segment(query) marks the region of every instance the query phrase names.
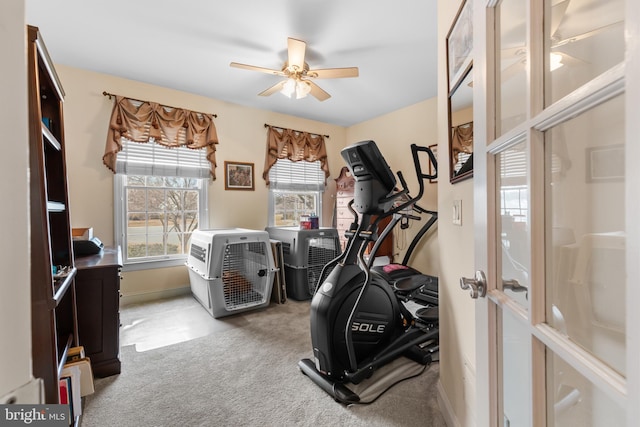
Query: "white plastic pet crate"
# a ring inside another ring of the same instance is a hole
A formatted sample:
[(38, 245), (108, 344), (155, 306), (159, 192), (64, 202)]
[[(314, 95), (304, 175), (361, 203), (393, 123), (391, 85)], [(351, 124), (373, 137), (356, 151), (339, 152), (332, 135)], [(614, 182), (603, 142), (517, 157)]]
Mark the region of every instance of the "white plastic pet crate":
[(266, 306), (269, 305), (275, 270), (269, 235), (264, 231), (235, 228), (233, 229), (219, 229), (195, 230), (192, 235), (187, 263), (191, 289), (194, 296), (212, 316), (216, 318)]
[(267, 227), (267, 231), (272, 239), (281, 241), (285, 268), (285, 276), (287, 296), (297, 300), (307, 300), (313, 296), (323, 268), (327, 263), (337, 257), (341, 253), (338, 231), (334, 228), (323, 227), (318, 229), (300, 229), (296, 227)]

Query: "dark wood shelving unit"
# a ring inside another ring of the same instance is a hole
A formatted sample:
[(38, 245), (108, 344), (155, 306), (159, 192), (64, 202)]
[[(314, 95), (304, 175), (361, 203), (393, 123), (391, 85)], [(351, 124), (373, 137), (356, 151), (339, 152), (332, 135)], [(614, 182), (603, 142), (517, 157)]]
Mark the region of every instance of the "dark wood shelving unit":
[[(32, 309), (32, 353), (33, 375), (44, 380), (45, 403), (59, 404), (59, 380), (69, 349), (78, 345), (78, 334), (75, 280), (77, 270), (74, 265), (66, 171), (63, 107), (64, 92), (38, 29), (28, 25), (29, 146), (30, 166), (31, 289)], [(54, 269), (66, 268), (64, 275), (59, 276)]]

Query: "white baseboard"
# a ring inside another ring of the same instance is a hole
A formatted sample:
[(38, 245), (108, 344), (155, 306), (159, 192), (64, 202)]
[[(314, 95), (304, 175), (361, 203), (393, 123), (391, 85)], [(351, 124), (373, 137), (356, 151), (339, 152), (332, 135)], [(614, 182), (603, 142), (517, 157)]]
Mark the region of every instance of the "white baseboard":
[(38, 378), (32, 378), (29, 382), (4, 396), (0, 397), (0, 404), (4, 405), (7, 404), (44, 404), (44, 384), (42, 379)]
[(124, 295), (120, 298), (120, 306), (142, 303), (157, 300), (181, 296), (187, 294), (191, 294), (191, 289), (189, 285), (183, 287), (167, 289), (158, 291)]
[(437, 399), (439, 408), (447, 426), (450, 427), (461, 427), (461, 426), (454, 412), (450, 402), (446, 394), (442, 385), (440, 379), (437, 384)]

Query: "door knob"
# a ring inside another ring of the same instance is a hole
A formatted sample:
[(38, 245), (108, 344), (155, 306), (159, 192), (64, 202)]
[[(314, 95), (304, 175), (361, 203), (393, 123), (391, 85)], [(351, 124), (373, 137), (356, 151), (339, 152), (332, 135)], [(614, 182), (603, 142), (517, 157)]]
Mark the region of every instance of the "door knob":
[(486, 277), (483, 271), (477, 270), (474, 278), (468, 278), (462, 277), (460, 280), (460, 287), (464, 290), (469, 289), (471, 298), (476, 299), (479, 297), (485, 297), (487, 288), (487, 284)]
[(517, 280), (513, 279), (509, 279), (507, 280), (503, 279), (503, 289), (508, 289), (514, 292), (525, 292), (529, 291), (527, 287), (520, 284)]

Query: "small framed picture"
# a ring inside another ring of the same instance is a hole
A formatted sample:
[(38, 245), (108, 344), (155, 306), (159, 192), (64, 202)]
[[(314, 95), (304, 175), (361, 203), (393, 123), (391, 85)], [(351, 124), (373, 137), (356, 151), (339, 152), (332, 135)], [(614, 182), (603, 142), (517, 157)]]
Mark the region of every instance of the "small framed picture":
[(624, 181), (625, 173), (625, 156), (624, 145), (620, 144), (615, 145), (586, 148), (586, 165), (587, 177), (586, 181), (590, 183), (601, 182), (620, 182)]
[[(438, 148), (437, 144), (434, 144), (427, 147), (432, 151), (437, 162), (437, 148)], [(430, 160), (429, 162), (429, 175), (434, 175), (436, 172), (434, 166)], [(434, 179), (430, 179), (429, 182), (432, 183), (437, 183), (437, 177)]]
[(254, 164), (252, 163), (225, 161), (224, 163), (225, 177), (225, 190), (254, 190)]

